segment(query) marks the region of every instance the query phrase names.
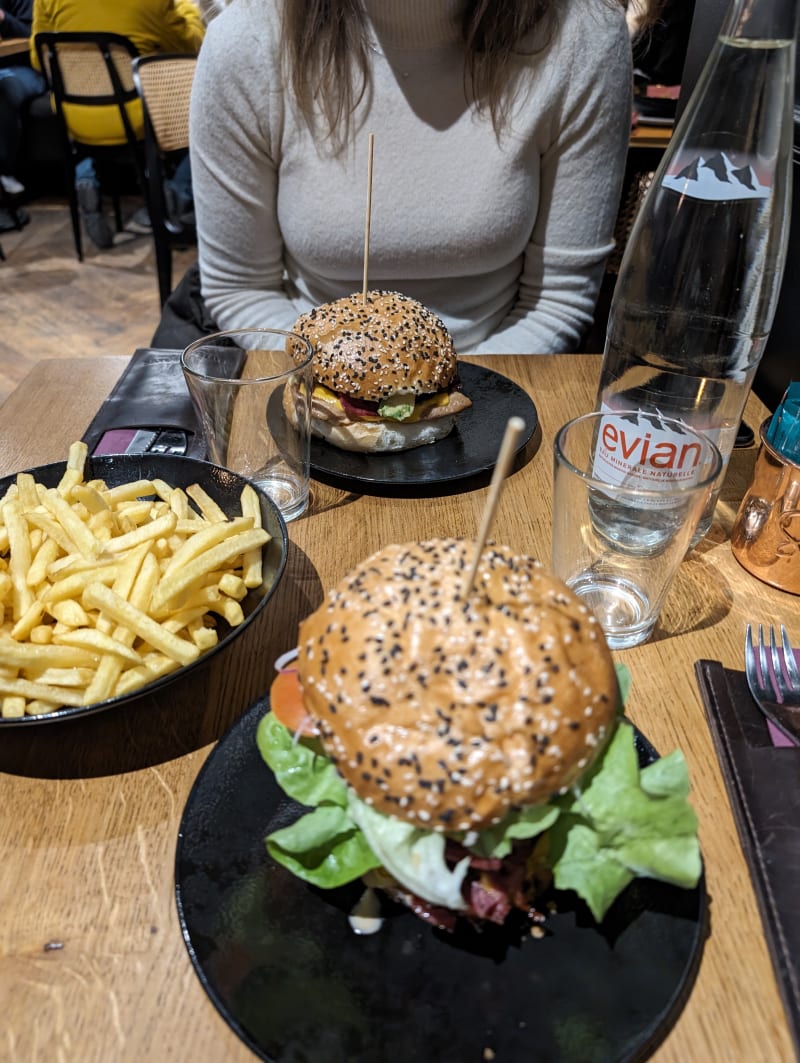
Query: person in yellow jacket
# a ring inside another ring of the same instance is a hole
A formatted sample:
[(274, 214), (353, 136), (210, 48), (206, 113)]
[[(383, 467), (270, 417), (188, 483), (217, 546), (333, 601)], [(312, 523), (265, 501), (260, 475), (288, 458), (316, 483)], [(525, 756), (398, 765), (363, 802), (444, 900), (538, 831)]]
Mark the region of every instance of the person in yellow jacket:
[[(35, 47), (35, 35), (41, 32), (103, 31), (116, 33), (128, 37), (141, 55), (156, 53), (198, 53), (206, 28), (198, 8), (191, 0), (34, 0), (30, 53), (33, 66), (40, 69)], [(114, 145), (126, 142), (117, 107), (82, 107), (73, 105), (64, 107), (66, 120), (74, 139), (89, 145)], [(92, 159), (88, 156), (77, 167), (76, 183), (81, 211), (88, 234), (97, 247), (110, 247), (113, 241), (112, 232), (102, 210), (102, 198)], [(143, 136), (143, 118), (141, 104), (137, 99), (127, 106), (134, 133)]]

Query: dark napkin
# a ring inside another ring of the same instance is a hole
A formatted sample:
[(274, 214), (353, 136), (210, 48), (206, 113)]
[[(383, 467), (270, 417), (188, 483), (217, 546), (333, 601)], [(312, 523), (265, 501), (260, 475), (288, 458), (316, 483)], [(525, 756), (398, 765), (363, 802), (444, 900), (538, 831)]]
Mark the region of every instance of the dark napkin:
[(119, 380), (98, 411), (83, 437), (92, 453), (105, 433), (117, 429), (175, 429), (187, 433), (187, 456), (204, 459), (206, 455), (206, 446), (185, 381), (180, 363), (180, 350), (142, 348), (136, 350)]
[(751, 874), (777, 978), (792, 1033), (800, 1056), (800, 749), (773, 745), (765, 720), (750, 693), (744, 673), (723, 668), (718, 661), (700, 660), (694, 665), (698, 683), (736, 821), (741, 843)]

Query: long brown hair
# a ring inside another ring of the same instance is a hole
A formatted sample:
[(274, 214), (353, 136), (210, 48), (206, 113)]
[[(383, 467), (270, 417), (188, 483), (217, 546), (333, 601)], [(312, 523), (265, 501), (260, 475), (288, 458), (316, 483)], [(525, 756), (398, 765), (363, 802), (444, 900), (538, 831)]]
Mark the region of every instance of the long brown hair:
[[(367, 20), (361, 0), (283, 0), (284, 31), (290, 82), (301, 112), (309, 124), (313, 124), (315, 102), (321, 106), (328, 133), (336, 139), (341, 137), (369, 84), (370, 68)], [(512, 61), (524, 51), (526, 40), (535, 29), (544, 36), (537, 35), (537, 47), (542, 47), (553, 32), (560, 9), (570, 0), (465, 0), (461, 28), (465, 59), (465, 85), (479, 108), (487, 109), (497, 131), (504, 123), (512, 93), (509, 75)], [(597, 0), (608, 4), (625, 6), (626, 0)]]

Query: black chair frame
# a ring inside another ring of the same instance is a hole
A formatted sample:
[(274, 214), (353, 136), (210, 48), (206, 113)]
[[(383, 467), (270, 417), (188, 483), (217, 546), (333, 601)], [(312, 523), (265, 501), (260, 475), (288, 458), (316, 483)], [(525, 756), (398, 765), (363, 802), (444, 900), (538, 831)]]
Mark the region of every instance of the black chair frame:
[[(66, 179), (75, 248), (79, 261), (83, 259), (79, 206), (75, 181), (77, 162), (89, 154), (100, 163), (118, 161), (123, 154), (127, 154), (133, 164), (141, 194), (146, 197), (146, 184), (143, 165), (143, 142), (137, 138), (130, 121), (125, 105), (139, 98), (134, 84), (129, 89), (122, 83), (111, 49), (126, 51), (133, 63), (140, 53), (128, 38), (120, 34), (104, 32), (43, 32), (35, 35), (35, 45), (40, 66), (52, 95), (63, 135)], [(94, 45), (102, 56), (113, 92), (105, 94), (75, 94), (66, 90), (59, 52), (60, 45)], [(117, 106), (126, 139), (125, 144), (111, 145), (86, 144), (71, 135), (63, 110), (64, 103), (86, 106)], [(112, 186), (112, 195), (117, 231), (122, 231), (123, 226), (118, 188)]]

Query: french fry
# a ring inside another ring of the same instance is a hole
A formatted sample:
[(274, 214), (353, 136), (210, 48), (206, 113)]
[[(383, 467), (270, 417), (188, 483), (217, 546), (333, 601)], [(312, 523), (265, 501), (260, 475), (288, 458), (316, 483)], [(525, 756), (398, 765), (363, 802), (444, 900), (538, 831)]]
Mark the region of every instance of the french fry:
[(71, 574), (49, 585), (47, 590), (42, 594), (42, 599), (48, 606), (56, 604), (61, 601), (79, 598), (88, 584), (94, 582), (102, 582), (110, 585), (117, 579), (118, 569), (114, 566), (100, 567), (94, 566)]
[(17, 482), (18, 499), (24, 510), (35, 508), (39, 503), (35, 480), (31, 474), (27, 473), (19, 473), (16, 478)]
[(104, 544), (104, 553), (116, 554), (123, 553), (134, 547), (171, 533), (175, 528), (177, 521), (175, 514), (170, 513), (149, 523), (143, 524), (128, 532), (110, 540)]
[(244, 580), (240, 577), (230, 572), (226, 572), (220, 577), (218, 585), (221, 593), (240, 602), (246, 597), (247, 591), (247, 587)]
[(57, 542), (65, 555), (77, 554), (78, 552), (74, 543), (67, 533), (62, 527), (59, 522), (47, 514), (34, 511), (26, 514), (28, 522), (44, 531), (45, 535)]
[(50, 489), (45, 493), (44, 502), (51, 515), (57, 520), (61, 527), (74, 544), (80, 554), (87, 558), (96, 558), (101, 553), (101, 545), (91, 532), (87, 526), (76, 514), (64, 497), (60, 495), (56, 489)]
[[(262, 551), (256, 548), (247, 552), (243, 560), (243, 581), (246, 588), (253, 588), (259, 586), (263, 581), (262, 568)], [(262, 524), (260, 503), (254, 489), (249, 485), (245, 485), (241, 494), (240, 502), (243, 515), (253, 518), (253, 526), (261, 528)]]
[(36, 587), (47, 579), (49, 568), (56, 560), (59, 554), (59, 547), (55, 540), (44, 538), (35, 553), (28, 571), (26, 578), (29, 587)]
[(142, 656), (123, 642), (96, 629), (87, 628), (75, 630), (58, 636), (53, 640), (57, 644), (83, 648), (99, 654), (108, 654), (137, 665), (142, 662)]
[(46, 608), (47, 612), (61, 625), (69, 629), (84, 628), (90, 626), (90, 620), (86, 611), (78, 601), (71, 599), (66, 599), (53, 604), (47, 603)]
[(196, 531), (191, 536), (175, 553), (165, 570), (165, 576), (181, 569), (188, 563), (211, 548), (228, 539), (234, 534), (243, 531), (251, 530), (253, 526), (251, 518), (241, 517), (229, 521), (225, 524), (211, 524), (203, 526), (202, 530)]
[(35, 699), (31, 699), (26, 702), (26, 715), (42, 715), (56, 711), (57, 707), (49, 703)]
[(204, 575), (220, 567), (233, 558), (265, 543), (269, 537), (263, 529), (252, 529), (231, 536), (198, 556), (181, 568), (172, 570), (161, 581), (156, 589), (152, 603), (153, 614), (158, 616), (168, 603), (189, 590), (195, 581), (199, 581)]
[(84, 705), (84, 691), (52, 686), (21, 678), (7, 680), (0, 677), (0, 695), (5, 696), (9, 695), (38, 700), (49, 703), (53, 707), (67, 706), (78, 707)]
[(171, 509), (176, 515), (179, 521), (192, 519), (196, 520), (197, 516), (189, 504), (188, 496), (181, 489), (177, 488), (169, 489), (166, 484), (167, 492), (166, 498), (159, 490), (160, 497), (164, 497)]
[(210, 611), (215, 612), (224, 617), (229, 624), (233, 627), (242, 623), (244, 619), (243, 611), (239, 603), (232, 599), (223, 597), (219, 601), (215, 602), (210, 605)]
[(206, 652), (218, 643), (218, 635), (215, 628), (198, 625), (190, 629), (190, 634), (194, 642), (202, 652)]
[(125, 501), (137, 500), (144, 496), (148, 496), (154, 493), (152, 481), (145, 479), (142, 479), (110, 488), (106, 488), (101, 492), (107, 503), (113, 507)]
[(227, 517), (218, 505), (207, 493), (203, 488), (196, 484), (193, 484), (186, 489), (186, 493), (197, 505), (204, 518), (210, 522), (215, 523), (223, 523), (227, 521)]
[(33, 629), (40, 624), (44, 614), (45, 608), (42, 600), (34, 600), (24, 614), (11, 629), (11, 638), (17, 641), (23, 640), (29, 637)]
[(77, 688), (85, 688), (94, 673), (94, 669), (84, 668), (58, 669), (52, 668), (44, 671), (35, 678), (38, 683), (44, 683), (50, 686), (63, 686)]
[(85, 608), (96, 608), (132, 631), (155, 649), (183, 665), (191, 663), (198, 655), (197, 646), (172, 634), (145, 613), (100, 583), (89, 584), (83, 593), (82, 602)]
[(122, 673), (113, 692), (117, 696), (128, 693), (154, 680), (170, 673), (179, 667), (179, 663), (171, 657), (166, 655), (150, 655), (144, 664), (136, 668), (129, 669)]
[(74, 441), (69, 445), (66, 467), (69, 470), (77, 470), (83, 478), (85, 468), (85, 463), (88, 456), (88, 445), (82, 441)]
[(27, 573), (32, 562), (28, 526), (22, 515), (22, 508), (18, 499), (4, 504), (2, 508), (5, 523), (8, 530), (10, 559), (9, 570), (13, 591), (13, 614), (15, 619), (20, 619), (33, 604), (33, 595), (27, 583)]
[(95, 663), (94, 655), (81, 648), (62, 645), (45, 645), (17, 642), (9, 637), (0, 637), (0, 666), (26, 670), (33, 669), (40, 671), (49, 667), (92, 667)]
[(89, 513), (96, 515), (103, 513), (111, 513), (111, 508), (107, 501), (98, 490), (83, 483), (77, 483), (72, 488), (71, 493), (71, 497), (84, 505)]
[(7, 695), (2, 698), (0, 705), (0, 715), (4, 718), (21, 718), (25, 715), (26, 707), (26, 698), (20, 695)]

